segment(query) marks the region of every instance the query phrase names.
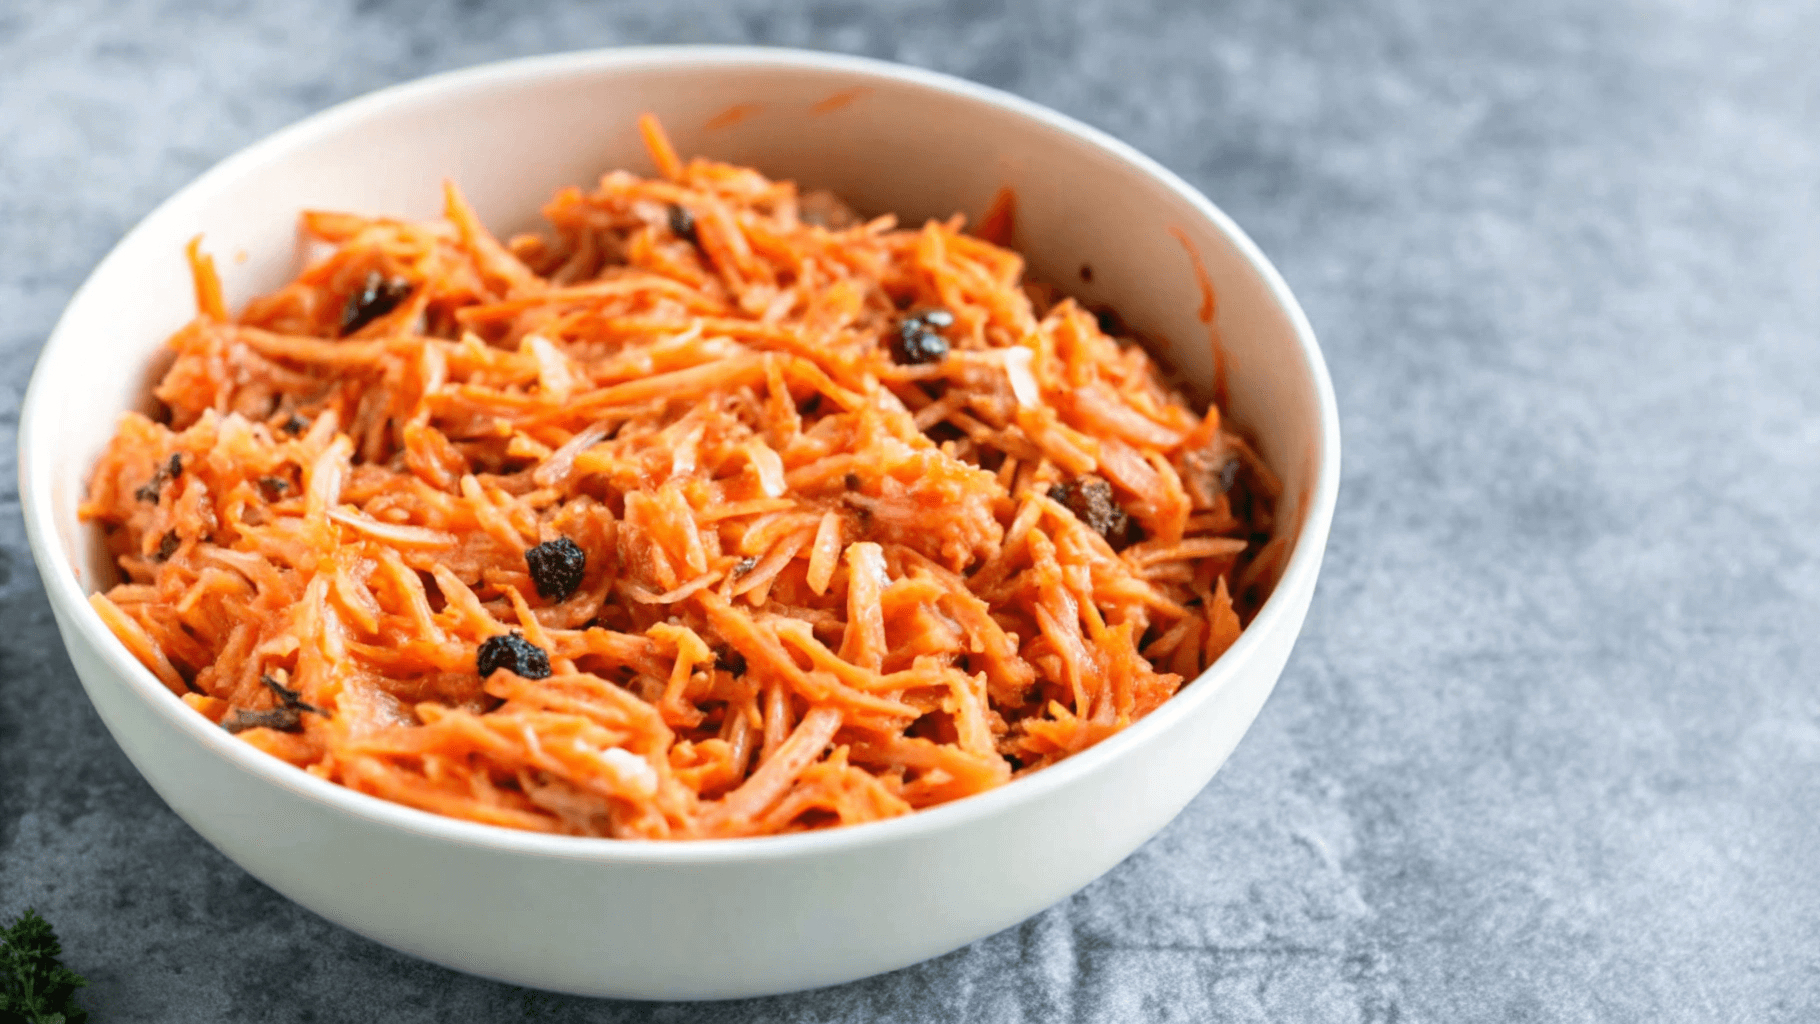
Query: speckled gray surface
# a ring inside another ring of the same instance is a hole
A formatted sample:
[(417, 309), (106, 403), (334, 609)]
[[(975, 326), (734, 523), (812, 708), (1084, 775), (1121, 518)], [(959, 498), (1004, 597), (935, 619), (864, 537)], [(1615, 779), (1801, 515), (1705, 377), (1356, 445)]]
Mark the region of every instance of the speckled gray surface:
[[(1624, 1021), (1820, 1021), (1820, 173), (1820, 7), (1792, 2), (1431, 3), (919, 2), (867, 6), (847, 0), (305, 5), (14, 0), (0, 5), (0, 557), (0, 914), (35, 903), (59, 928), (97, 1021)], [(167, 811), (103, 732), (62, 653), (22, 535), (12, 461), (17, 408), (37, 348), (83, 275), (139, 216), (217, 159), (330, 102), (434, 70), (545, 50), (659, 41), (746, 41), (856, 51), (955, 72), (1049, 104), (1121, 136), (1188, 177), (1245, 225), (1286, 274), (1324, 340), (1346, 425), (1346, 477), (1322, 586), (1282, 684), (1227, 767), (1171, 828), (1085, 892), (1027, 923), (934, 962), (842, 988), (738, 1004), (663, 1007), (553, 997), (457, 975), (384, 950), (292, 906), (227, 862)]]

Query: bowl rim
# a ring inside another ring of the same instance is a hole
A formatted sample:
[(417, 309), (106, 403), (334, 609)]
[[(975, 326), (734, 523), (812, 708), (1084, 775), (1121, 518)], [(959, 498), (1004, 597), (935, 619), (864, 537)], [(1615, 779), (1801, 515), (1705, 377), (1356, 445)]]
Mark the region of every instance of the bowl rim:
[[(1295, 594), (1314, 588), (1338, 494), (1340, 445), (1337, 404), (1325, 361), (1305, 314), (1276, 269), (1242, 228), (1194, 187), (1137, 149), (1076, 119), (1010, 93), (950, 75), (871, 58), (798, 49), (748, 46), (684, 45), (604, 48), (498, 61), (421, 77), (343, 101), (267, 136), (225, 158), (157, 206), (117, 243), (73, 295), (36, 360), (18, 421), (18, 488), (30, 546), (63, 630), (73, 630), (150, 710), (172, 722), (185, 736), (227, 763), (335, 813), (431, 839), (547, 859), (678, 865), (765, 861), (850, 852), (953, 830), (1077, 783), (1173, 726), (1231, 682), (1292, 611)], [(904, 85), (995, 108), (1091, 145), (1161, 184), (1232, 243), (1289, 319), (1319, 406), (1317, 466), (1292, 553), (1270, 598), (1231, 649), (1152, 713), (1082, 753), (988, 792), (887, 820), (807, 833), (688, 841), (611, 839), (530, 832), (447, 817), (368, 795), (297, 769), (217, 729), (173, 694), (112, 635), (93, 608), (57, 533), (49, 499), (49, 460), (34, 453), (55, 434), (47, 370), (73, 341), (72, 313), (96, 300), (96, 280), (143, 235), (179, 215), (222, 182), (289, 155), (324, 135), (371, 116), (505, 83), (681, 65), (720, 70), (785, 68), (843, 72), (861, 79)]]

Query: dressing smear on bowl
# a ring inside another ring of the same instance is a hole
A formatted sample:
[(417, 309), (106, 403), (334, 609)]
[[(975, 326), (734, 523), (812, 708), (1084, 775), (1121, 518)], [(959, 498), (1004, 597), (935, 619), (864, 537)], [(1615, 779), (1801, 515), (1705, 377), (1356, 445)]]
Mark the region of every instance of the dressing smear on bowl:
[(640, 123), (660, 176), (607, 173), (592, 192), (565, 188), (546, 205), (549, 233), (496, 241), (451, 184), (444, 219), (425, 223), (308, 211), (301, 230), (334, 252), (230, 316), (210, 259), (191, 245), (200, 315), (169, 340), (176, 360), (157, 388), (160, 416), (127, 415), (93, 473), (82, 515), (102, 529), (126, 580), (91, 601), (122, 642), (190, 707), (259, 749), (349, 788), (440, 814), (514, 828), (596, 836), (688, 839), (781, 833), (883, 819), (984, 791), (1085, 749), (1154, 710), (1230, 646), (1263, 598), (1285, 549), (1269, 539), (1278, 483), (1244, 439), (1166, 384), (1145, 350), (1054, 290), (1025, 284), (1020, 255), (964, 231), (962, 217), (906, 229), (742, 167), (677, 157), (654, 118)]

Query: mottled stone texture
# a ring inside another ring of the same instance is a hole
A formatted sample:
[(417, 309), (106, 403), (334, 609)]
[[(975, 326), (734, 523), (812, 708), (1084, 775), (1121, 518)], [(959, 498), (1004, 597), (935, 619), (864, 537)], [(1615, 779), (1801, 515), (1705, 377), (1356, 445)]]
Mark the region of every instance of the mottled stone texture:
[[(0, 635), (0, 913), (35, 904), (59, 927), (100, 1022), (137, 1021), (1622, 1021), (1820, 1021), (1820, 303), (1820, 10), (1799, 2), (1240, 2), (963, 0), (866, 5), (851, 0), (274, 4), (14, 0), (0, 5)], [(557, 49), (655, 41), (760, 42), (853, 51), (936, 68), (1012, 90), (1112, 131), (1186, 176), (1247, 227), (1299, 293), (1328, 353), (1346, 426), (1346, 477), (1322, 586), (1282, 684), (1222, 774), (1159, 838), (1081, 894), (1025, 924), (931, 963), (842, 988), (741, 1004), (660, 1007), (552, 997), (457, 975), (387, 951), (299, 910), (224, 860), (167, 811), (102, 731), (61, 650), (22, 536), (10, 439), (33, 356), (73, 289), (113, 242), (153, 205), (219, 158), (324, 105), (425, 72)]]

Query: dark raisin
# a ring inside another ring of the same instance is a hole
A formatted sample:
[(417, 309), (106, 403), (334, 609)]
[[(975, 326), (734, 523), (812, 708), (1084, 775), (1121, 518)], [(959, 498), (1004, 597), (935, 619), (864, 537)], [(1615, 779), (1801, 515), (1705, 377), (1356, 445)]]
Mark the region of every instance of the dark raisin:
[(845, 475), (843, 482), (846, 489), (850, 491), (859, 491), (864, 483), (858, 473), (850, 472)]
[(140, 501), (154, 503), (159, 501), (163, 483), (173, 475), (173, 466), (177, 472), (181, 472), (181, 462), (179, 456), (173, 454), (168, 462), (155, 465), (151, 476), (148, 481), (134, 492), (135, 498)]
[(1242, 465), (1239, 459), (1231, 458), (1220, 469), (1218, 478), (1220, 493), (1230, 493), (1233, 489)]
[(694, 216), (688, 208), (677, 204), (671, 204), (668, 209), (668, 225), (673, 235), (692, 244), (700, 244)]
[(736, 677), (745, 675), (748, 667), (745, 657), (738, 651), (726, 645), (715, 649), (716, 658), (715, 667)]
[(571, 595), (583, 582), (586, 565), (586, 552), (568, 537), (559, 537), (554, 540), (539, 544), (527, 550), (524, 557), (534, 584), (539, 594), (550, 601), (561, 601)]
[(344, 337), (357, 331), (398, 307), (414, 288), (409, 281), (401, 278), (387, 279), (376, 271), (368, 274), (361, 288), (350, 295), (343, 310), (340, 333)]
[(156, 556), (158, 561), (168, 560), (176, 551), (182, 542), (174, 530), (166, 533), (160, 541), (157, 549)]
[(1100, 477), (1090, 475), (1080, 477), (1070, 482), (1054, 484), (1049, 491), (1049, 497), (1068, 508), (1079, 520), (1116, 546), (1129, 542), (1132, 525), (1129, 516), (1115, 501), (1110, 484)]
[(172, 453), (167, 464), (166, 473), (169, 478), (174, 480), (180, 477), (182, 473), (182, 462), (180, 454)]
[(222, 728), (231, 733), (236, 733), (253, 728), (269, 728), (279, 731), (290, 732), (301, 731), (301, 722), (298, 710), (288, 707), (280, 707), (262, 711), (236, 709), (233, 715), (224, 719), (221, 724)]
[(286, 433), (293, 435), (301, 434), (309, 428), (311, 422), (292, 411), (280, 428)]
[(492, 637), (480, 644), (477, 651), (477, 668), (483, 680), (502, 668), (526, 679), (541, 679), (550, 676), (552, 671), (548, 655), (545, 651), (526, 640), (521, 633), (514, 631), (507, 634)]
[(945, 359), (949, 352), (949, 343), (944, 337), (932, 329), (923, 317), (911, 316), (901, 321), (893, 336), (892, 357), (897, 363), (910, 365), (935, 363)]
[(300, 691), (285, 686), (268, 674), (262, 674), (261, 681), (280, 700), (282, 708), (326, 716), (324, 711), (302, 700)]
[(300, 700), (301, 696), (300, 691), (292, 689), (281, 683), (269, 674), (261, 673), (260, 682), (278, 698), (281, 704), (287, 703), (292, 699)]
[(282, 499), (289, 489), (289, 482), (283, 478), (277, 477), (262, 477), (257, 481), (257, 485), (264, 499), (269, 502), (275, 502)]
[(756, 566), (758, 562), (757, 558), (753, 556), (746, 556), (738, 560), (734, 567), (733, 571), (735, 576), (741, 576), (752, 571)]
[(1083, 283), (1089, 283), (1093, 282), (1094, 272), (1090, 264), (1083, 263), (1079, 269), (1079, 277)]

